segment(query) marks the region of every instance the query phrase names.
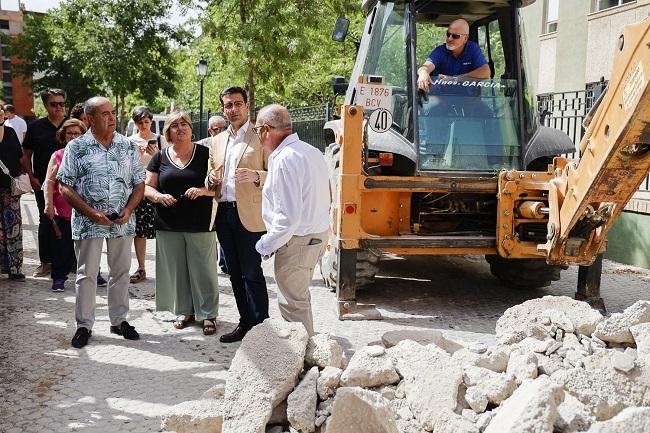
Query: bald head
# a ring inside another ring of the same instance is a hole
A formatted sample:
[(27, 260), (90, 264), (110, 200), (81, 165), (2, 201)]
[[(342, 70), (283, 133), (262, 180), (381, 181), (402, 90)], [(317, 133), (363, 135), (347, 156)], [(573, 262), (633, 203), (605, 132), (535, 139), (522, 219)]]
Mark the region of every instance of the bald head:
[(87, 115), (91, 116), (95, 114), (97, 108), (107, 103), (112, 105), (111, 101), (104, 97), (98, 96), (91, 98), (87, 100), (84, 106), (84, 111)]
[(266, 106), (261, 109), (258, 115), (257, 122), (259, 125), (266, 124), (278, 129), (291, 129), (292, 127), (291, 117), (288, 111), (284, 106), (277, 104), (272, 104)]
[(451, 33), (455, 33), (467, 35), (469, 32), (469, 24), (466, 20), (462, 19), (458, 19), (456, 20), (455, 20), (450, 24), (448, 28)]

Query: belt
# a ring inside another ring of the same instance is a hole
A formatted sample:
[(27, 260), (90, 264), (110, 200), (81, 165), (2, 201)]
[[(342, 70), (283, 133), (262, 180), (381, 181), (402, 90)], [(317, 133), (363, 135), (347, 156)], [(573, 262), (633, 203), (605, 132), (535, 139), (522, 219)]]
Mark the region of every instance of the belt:
[(218, 202), (219, 206), (222, 206), (230, 208), (236, 208), (237, 206), (236, 201), (220, 201), (222, 202)]

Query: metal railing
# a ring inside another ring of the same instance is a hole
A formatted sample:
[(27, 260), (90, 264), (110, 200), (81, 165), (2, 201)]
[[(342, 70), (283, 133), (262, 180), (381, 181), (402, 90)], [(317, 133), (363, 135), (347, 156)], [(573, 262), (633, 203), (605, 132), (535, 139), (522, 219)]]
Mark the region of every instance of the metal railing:
[[(553, 93), (541, 94), (537, 96), (537, 105), (543, 125), (558, 129), (566, 133), (572, 140), (577, 148), (585, 132), (582, 123), (586, 115), (602, 92), (602, 87), (595, 87), (590, 89), (577, 91)], [(639, 188), (639, 191), (645, 192), (650, 191), (650, 175), (648, 175)], [(572, 154), (568, 157), (575, 157), (577, 154)]]
[[(291, 108), (289, 110), (292, 118), (293, 128), (294, 132), (298, 133), (300, 139), (310, 144), (324, 152), (325, 148), (328, 144), (326, 140), (323, 127), (329, 116), (330, 105), (326, 103), (321, 105), (305, 107)], [(208, 136), (208, 119), (215, 114), (222, 115), (222, 113), (217, 113), (203, 112), (203, 116), (202, 128), (200, 128), (200, 120), (199, 113), (191, 113), (191, 119), (193, 124), (194, 138), (197, 141)]]

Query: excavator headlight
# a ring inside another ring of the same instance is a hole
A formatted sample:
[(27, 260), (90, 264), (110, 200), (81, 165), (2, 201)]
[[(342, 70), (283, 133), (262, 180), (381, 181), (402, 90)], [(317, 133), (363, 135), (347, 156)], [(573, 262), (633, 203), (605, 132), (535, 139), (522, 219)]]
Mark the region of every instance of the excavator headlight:
[(382, 166), (393, 166), (393, 163), (394, 157), (392, 153), (379, 153), (379, 165)]

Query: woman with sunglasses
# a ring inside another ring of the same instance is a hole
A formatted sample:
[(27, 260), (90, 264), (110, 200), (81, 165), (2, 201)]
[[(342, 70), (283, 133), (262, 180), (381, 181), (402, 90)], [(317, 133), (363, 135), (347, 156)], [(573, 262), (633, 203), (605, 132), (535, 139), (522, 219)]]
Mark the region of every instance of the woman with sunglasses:
[[(45, 213), (52, 222), (55, 236), (52, 266), (51, 268), (52, 292), (63, 292), (65, 282), (75, 260), (74, 246), (71, 229), (72, 206), (63, 198), (59, 191), (58, 181), (56, 177), (64, 154), (65, 147), (53, 153), (48, 166), (44, 184), (45, 208)], [(64, 146), (87, 131), (84, 123), (77, 119), (66, 120), (56, 134), (57, 140)]]
[(218, 306), (217, 260), (215, 244), (216, 236), (210, 225), (214, 193), (205, 188), (204, 183), (207, 173), (209, 149), (192, 142), (192, 123), (188, 114), (184, 112), (173, 112), (167, 118), (162, 132), (170, 146), (155, 153), (148, 164), (145, 191), (145, 197), (155, 203), (156, 211), (155, 225), (156, 235), (156, 309), (174, 312), (177, 316), (173, 327), (181, 330), (196, 320), (202, 322), (204, 336), (216, 333), (216, 318)]
[(438, 46), (430, 54), (425, 62), (417, 71), (418, 76), (417, 83), (418, 87), (428, 93), (429, 85), (433, 82), (430, 76), (433, 72), (441, 78), (447, 76), (486, 79), (490, 78), (490, 68), (478, 44), (468, 39), (470, 30), (468, 22), (463, 19), (457, 19), (450, 24), (446, 33), (446, 43)]

